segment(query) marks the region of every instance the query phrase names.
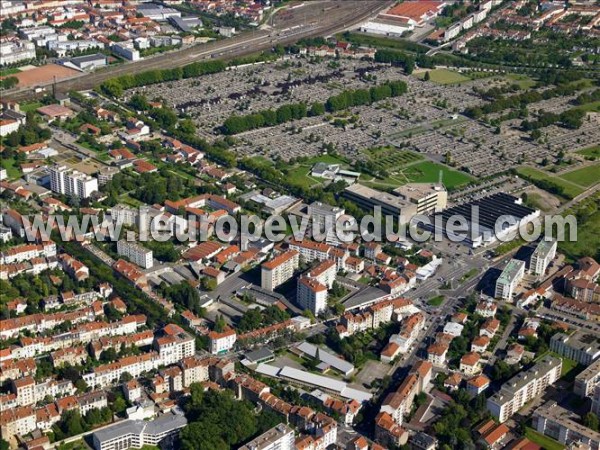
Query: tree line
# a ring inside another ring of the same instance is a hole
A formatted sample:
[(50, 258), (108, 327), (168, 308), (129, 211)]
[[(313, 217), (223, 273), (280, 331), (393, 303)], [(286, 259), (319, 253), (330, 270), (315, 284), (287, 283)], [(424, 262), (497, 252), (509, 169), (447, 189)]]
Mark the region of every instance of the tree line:
[(167, 69), (160, 69), (145, 71), (140, 73), (124, 75), (116, 78), (110, 79), (100, 85), (101, 91), (107, 95), (115, 97), (121, 97), (124, 91), (131, 88), (165, 82), (197, 77), (204, 75), (216, 73), (224, 71), (228, 65), (224, 61), (218, 60), (213, 61), (195, 62), (182, 67)]
[(520, 94), (505, 97), (501, 96), (492, 102), (485, 105), (466, 108), (464, 114), (471, 118), (476, 119), (485, 114), (495, 113), (500, 112), (506, 109), (522, 108), (529, 104), (535, 103), (557, 97), (571, 95), (582, 88), (582, 85), (575, 84), (573, 85), (561, 85), (543, 92), (535, 91), (531, 90)]
[(272, 126), (303, 118), (309, 116), (313, 117), (321, 115), (327, 112), (337, 112), (355, 106), (368, 105), (388, 98), (402, 96), (407, 90), (407, 84), (402, 81), (391, 81), (384, 84), (367, 89), (347, 90), (328, 98), (325, 103), (314, 102), (309, 109), (305, 103), (299, 103), (283, 105), (275, 110), (269, 109), (241, 116), (234, 115), (226, 119), (221, 129), (223, 134), (232, 135), (267, 126)]

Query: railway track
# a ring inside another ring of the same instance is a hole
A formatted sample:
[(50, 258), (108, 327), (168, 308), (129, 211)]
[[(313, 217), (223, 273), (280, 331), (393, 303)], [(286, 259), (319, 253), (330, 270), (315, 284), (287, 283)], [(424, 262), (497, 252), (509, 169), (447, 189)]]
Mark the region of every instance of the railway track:
[[(248, 55), (261, 51), (269, 49), (278, 44), (287, 45), (306, 37), (327, 36), (344, 30), (371, 17), (393, 3), (391, 0), (340, 0), (329, 3), (339, 4), (335, 8), (323, 13), (330, 16), (327, 22), (319, 26), (303, 24), (301, 21), (297, 23), (285, 23), (285, 28), (280, 29), (248, 31), (236, 37), (222, 41), (217, 41), (184, 49), (176, 52), (162, 54), (152, 58), (115, 67), (106, 68), (92, 73), (57, 82), (55, 86), (57, 92), (67, 92), (71, 90), (81, 90), (92, 89), (108, 79), (128, 74), (157, 69), (180, 67), (196, 61), (211, 59), (230, 59)], [(5, 91), (4, 97), (16, 101), (28, 99), (35, 95), (33, 90), (40, 85), (10, 93)], [(295, 30), (289, 31), (295, 26)], [(46, 87), (53, 83), (47, 83)]]

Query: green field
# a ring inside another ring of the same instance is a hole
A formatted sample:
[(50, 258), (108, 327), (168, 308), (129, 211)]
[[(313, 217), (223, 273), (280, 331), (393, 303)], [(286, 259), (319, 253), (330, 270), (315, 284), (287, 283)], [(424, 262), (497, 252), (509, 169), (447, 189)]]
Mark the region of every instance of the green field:
[[(286, 177), (291, 183), (304, 187), (310, 187), (321, 184), (323, 180), (311, 176), (310, 173), (313, 165), (319, 162), (323, 162), (329, 164), (339, 164), (345, 168), (349, 167), (345, 160), (333, 155), (321, 155), (319, 156), (313, 157), (299, 164), (290, 169)], [(267, 159), (260, 157), (255, 157), (254, 159), (260, 158), (264, 160), (266, 164), (271, 164)]]
[(525, 437), (536, 444), (540, 446), (545, 450), (561, 450), (565, 448), (565, 446), (551, 438), (541, 434), (534, 430), (533, 428), (527, 427), (526, 430)]
[(513, 83), (517, 84), (522, 89), (529, 89), (534, 86), (536, 82), (526, 75), (520, 74), (507, 74), (506, 77), (509, 80)]
[(5, 77), (16, 74), (21, 72), (22, 71), (16, 68), (8, 68), (0, 70), (0, 77)]
[(421, 183), (438, 181), (440, 169), (442, 171), (443, 177), (443, 183), (447, 189), (452, 190), (460, 186), (467, 184), (473, 180), (472, 177), (465, 173), (451, 169), (444, 165), (428, 161), (423, 161), (425, 162), (418, 163), (409, 167), (406, 174), (411, 181)]
[(571, 171), (560, 176), (560, 178), (587, 188), (592, 186), (600, 182), (600, 164), (595, 164), (590, 166), (585, 167)]
[(549, 181), (563, 188), (566, 197), (573, 198), (582, 193), (585, 189), (582, 187), (567, 180), (558, 177), (558, 176), (530, 167), (522, 166), (517, 169), (517, 173), (522, 176), (528, 178), (535, 180), (544, 180)]
[(428, 47), (414, 42), (399, 38), (393, 38), (368, 35), (360, 33), (344, 33), (337, 36), (340, 41), (347, 41), (358, 45), (376, 48), (384, 48), (409, 51), (409, 52), (422, 53), (426, 53), (429, 49)]
[(600, 112), (600, 101), (596, 101), (596, 102), (587, 103), (579, 106), (577, 106), (572, 109), (579, 109), (588, 112)]
[(443, 295), (440, 295), (429, 299), (427, 303), (432, 306), (440, 306), (443, 302), (445, 298)]
[[(440, 84), (453, 84), (469, 81), (471, 79), (457, 72), (451, 70), (445, 69), (434, 69), (428, 71), (430, 75), (430, 81)], [(415, 73), (415, 76), (420, 79), (424, 79), (426, 71)]]
[(0, 158), (0, 164), (2, 168), (6, 169), (7, 173), (9, 179), (13, 179), (21, 177), (21, 172), (14, 159), (15, 158)]
[(596, 145), (598, 146), (595, 146), (580, 150), (576, 152), (576, 153), (581, 155), (585, 157), (588, 157), (596, 159), (600, 158), (600, 145)]
[[(600, 247), (600, 211), (597, 211), (584, 221), (578, 221), (577, 232), (577, 239), (573, 241), (564, 240), (559, 242), (559, 251), (565, 254), (569, 260), (573, 261), (583, 256), (596, 256)], [(570, 214), (574, 211), (568, 211), (564, 214)]]
[(21, 111), (26, 113), (31, 111), (35, 111), (35, 110), (44, 105), (40, 102), (36, 101), (26, 101), (28, 102), (24, 102), (20, 103), (20, 107)]

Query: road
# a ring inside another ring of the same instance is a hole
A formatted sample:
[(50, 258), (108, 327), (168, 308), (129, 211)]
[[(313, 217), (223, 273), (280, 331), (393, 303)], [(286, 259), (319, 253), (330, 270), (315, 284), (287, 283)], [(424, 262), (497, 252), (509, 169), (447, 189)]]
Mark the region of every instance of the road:
[[(228, 39), (186, 48), (176, 52), (170, 52), (136, 62), (125, 63), (116, 67), (110, 67), (55, 83), (57, 92), (92, 89), (108, 79), (119, 76), (148, 70), (180, 67), (198, 61), (209, 59), (230, 59), (255, 53), (269, 49), (279, 44), (283, 45), (292, 44), (302, 38), (320, 36), (328, 36), (346, 30), (376, 14), (394, 2), (390, 0), (331, 0), (318, 2), (308, 2), (304, 7), (295, 7), (292, 20), (274, 21), (272, 29), (247, 31)], [(4, 98), (18, 101), (32, 97), (35, 85), (15, 92), (4, 92)]]

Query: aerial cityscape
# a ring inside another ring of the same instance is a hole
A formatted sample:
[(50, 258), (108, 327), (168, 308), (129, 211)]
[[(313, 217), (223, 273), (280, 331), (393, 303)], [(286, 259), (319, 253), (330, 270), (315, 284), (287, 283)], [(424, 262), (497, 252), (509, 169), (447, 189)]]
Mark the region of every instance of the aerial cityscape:
[(0, 450), (334, 450), (600, 450), (600, 0), (511, 0), (1, 0), (0, 9)]

